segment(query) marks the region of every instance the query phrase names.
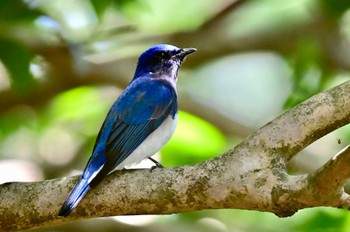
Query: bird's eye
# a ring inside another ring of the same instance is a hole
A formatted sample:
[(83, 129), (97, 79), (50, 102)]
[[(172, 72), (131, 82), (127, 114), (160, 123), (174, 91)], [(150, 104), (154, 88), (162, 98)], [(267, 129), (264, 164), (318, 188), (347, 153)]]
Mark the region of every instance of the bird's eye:
[(170, 58), (168, 53), (165, 52), (161, 52), (157, 55), (161, 58), (164, 59), (169, 59)]

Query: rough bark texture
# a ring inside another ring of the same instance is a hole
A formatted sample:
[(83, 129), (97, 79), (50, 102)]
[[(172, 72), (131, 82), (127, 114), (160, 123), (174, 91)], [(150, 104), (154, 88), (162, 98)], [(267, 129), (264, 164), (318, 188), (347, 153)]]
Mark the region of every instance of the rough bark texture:
[(150, 170), (127, 170), (115, 172), (110, 175), (96, 188), (91, 190), (69, 217), (65, 218), (57, 218), (57, 213), (62, 203), (77, 180), (78, 176), (57, 179), (30, 183), (7, 183), (0, 186), (0, 231), (11, 231), (50, 226), (62, 224), (80, 219), (116, 215), (155, 214), (167, 214), (206, 209), (231, 208), (256, 210), (274, 213), (282, 217), (291, 215), (300, 209), (311, 207), (322, 206), (338, 207), (349, 206), (350, 198), (343, 190), (344, 185), (350, 176), (348, 165), (350, 158), (350, 148), (348, 147), (341, 151), (331, 160), (315, 172), (306, 175), (292, 176), (286, 173), (286, 163), (295, 155), (309, 144), (328, 133), (350, 122), (350, 80), (328, 91), (318, 94), (277, 118), (254, 133), (239, 145), (214, 159), (194, 165), (181, 167)]

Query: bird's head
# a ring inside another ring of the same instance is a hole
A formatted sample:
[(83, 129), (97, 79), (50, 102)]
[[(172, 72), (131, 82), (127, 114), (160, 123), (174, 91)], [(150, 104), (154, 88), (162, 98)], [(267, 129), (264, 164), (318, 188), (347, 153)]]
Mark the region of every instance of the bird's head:
[(158, 44), (148, 49), (140, 55), (138, 62), (137, 68), (136, 69), (135, 78), (145, 75), (150, 75), (155, 77), (166, 78), (170, 78), (176, 81), (177, 77), (178, 69), (184, 60), (186, 56), (196, 51), (196, 48), (179, 48), (171, 45), (163, 44)]

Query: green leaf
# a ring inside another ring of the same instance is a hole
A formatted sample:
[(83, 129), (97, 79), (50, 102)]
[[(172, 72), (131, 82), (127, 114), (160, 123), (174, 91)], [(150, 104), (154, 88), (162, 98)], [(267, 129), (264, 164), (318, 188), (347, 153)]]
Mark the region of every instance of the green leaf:
[(95, 87), (91, 87), (83, 86), (61, 93), (51, 101), (48, 117), (51, 121), (51, 122), (62, 123), (70, 125), (82, 125), (79, 131), (85, 134), (94, 135), (98, 133), (98, 130), (101, 125), (103, 118), (106, 114), (111, 103), (102, 101), (98, 89)]
[(118, 6), (122, 14), (141, 29), (149, 33), (150, 31), (167, 33), (188, 30), (193, 30), (201, 25), (212, 16), (215, 11), (220, 4), (224, 3), (224, 0), (217, 1), (203, 0), (199, 4), (195, 1), (177, 0), (177, 1), (141, 0), (122, 1)]
[(344, 228), (347, 217), (349, 214), (346, 209), (342, 210), (338, 209), (337, 210), (333, 209), (323, 209), (318, 210), (315, 210), (306, 220), (302, 222), (297, 226), (295, 227), (295, 231), (316, 232), (329, 232), (342, 231), (339, 229)]
[(34, 79), (32, 75), (29, 70), (31, 61), (34, 56), (26, 47), (20, 44), (13, 41), (3, 40), (0, 39), (0, 59), (3, 63), (7, 69), (10, 75), (11, 82), (11, 86), (16, 93), (21, 94), (25, 94), (29, 93), (32, 89), (34, 85)]
[(32, 20), (42, 14), (43, 13), (38, 10), (34, 9), (30, 9), (27, 4), (23, 3), (25, 2), (21, 0), (1, 0), (0, 3), (0, 21), (4, 21), (6, 22), (10, 21), (23, 20)]
[(110, 0), (90, 0), (91, 3), (95, 11), (97, 16), (100, 18), (101, 18), (106, 10), (111, 4), (112, 1)]
[(327, 71), (324, 67), (323, 56), (321, 52), (320, 45), (312, 38), (302, 38), (298, 43), (298, 48), (292, 61), (293, 71), (293, 89), (291, 94), (288, 98), (284, 105), (285, 108), (290, 108), (300, 103), (310, 97), (321, 91), (324, 87), (326, 82), (329, 78), (329, 75)]
[(343, 13), (347, 11), (350, 7), (350, 1), (346, 0), (321, 0), (320, 2), (321, 6), (326, 13), (327, 11), (327, 13), (335, 18), (341, 17)]
[(162, 162), (165, 166), (178, 166), (200, 162), (214, 157), (223, 152), (226, 147), (226, 140), (223, 134), (213, 125), (197, 117), (185, 112), (179, 112), (179, 118), (178, 125), (173, 137), (165, 147), (161, 150), (162, 158), (161, 156)]
[(113, 0), (114, 5), (118, 8), (122, 8), (126, 6), (126, 5), (131, 3), (134, 4), (143, 4), (141, 3), (146, 2), (148, 1), (132, 0)]

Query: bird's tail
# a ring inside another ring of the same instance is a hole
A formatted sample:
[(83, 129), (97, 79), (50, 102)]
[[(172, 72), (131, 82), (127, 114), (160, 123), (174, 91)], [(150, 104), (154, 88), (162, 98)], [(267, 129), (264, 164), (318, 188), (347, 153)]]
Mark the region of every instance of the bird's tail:
[(76, 185), (74, 187), (70, 193), (67, 199), (63, 204), (58, 214), (58, 217), (64, 217), (68, 216), (81, 200), (83, 198), (90, 188), (90, 186), (88, 182), (88, 180), (81, 178), (80, 179)]

